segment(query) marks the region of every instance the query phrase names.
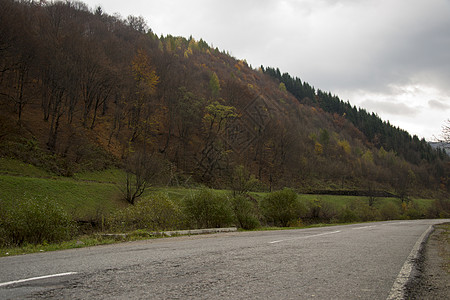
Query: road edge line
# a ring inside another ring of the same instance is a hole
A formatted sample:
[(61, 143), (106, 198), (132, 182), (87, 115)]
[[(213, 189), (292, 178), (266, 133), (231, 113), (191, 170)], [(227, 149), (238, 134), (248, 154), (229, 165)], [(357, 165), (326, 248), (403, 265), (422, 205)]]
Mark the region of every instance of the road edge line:
[(385, 300), (397, 300), (404, 299), (405, 297), (406, 286), (411, 279), (411, 275), (416, 269), (416, 262), (420, 254), (422, 248), (430, 235), (434, 229), (434, 225), (430, 225), (427, 229), (419, 238), (416, 242), (401, 269), (390, 291), (389, 295)]
[(1, 283), (0, 282), (0, 287), (16, 284), (21, 283), (37, 280), (50, 278), (57, 277), (72, 275), (78, 274), (78, 272), (66, 272), (68, 273), (63, 273), (47, 275), (42, 276), (23, 279), (12, 281)]

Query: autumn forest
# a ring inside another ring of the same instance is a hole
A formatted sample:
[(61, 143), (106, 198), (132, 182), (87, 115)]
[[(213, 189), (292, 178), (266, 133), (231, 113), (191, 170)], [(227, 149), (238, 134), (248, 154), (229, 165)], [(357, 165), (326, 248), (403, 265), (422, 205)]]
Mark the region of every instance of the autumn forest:
[(450, 159), (444, 151), (432, 149), (428, 143), (380, 119), (377, 115), (343, 101), (337, 96), (314, 87), (298, 78), (271, 67), (253, 66), (193, 37), (156, 36), (141, 17), (130, 16), (126, 18), (106, 14), (99, 8), (92, 10), (81, 2), (71, 1), (43, 4), (33, 1), (0, 0), (0, 157), (12, 157), (68, 178), (77, 172), (118, 167), (132, 174), (133, 178), (156, 185), (195, 184), (218, 188), (231, 188), (237, 168), (258, 182), (254, 189), (267, 191), (290, 187), (302, 193), (335, 192), (387, 193), (402, 198), (413, 196), (448, 197), (450, 190)]

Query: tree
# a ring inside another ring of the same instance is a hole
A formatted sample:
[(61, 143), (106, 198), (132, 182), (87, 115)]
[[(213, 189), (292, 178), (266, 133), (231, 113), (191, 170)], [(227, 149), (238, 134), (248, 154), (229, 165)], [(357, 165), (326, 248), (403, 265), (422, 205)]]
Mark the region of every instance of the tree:
[(216, 100), (205, 108), (206, 112), (203, 118), (204, 128), (205, 132), (204, 139), (204, 144), (198, 159), (198, 166), (203, 169), (200, 171), (202, 180), (208, 181), (216, 176), (215, 171), (220, 168), (220, 164), (226, 153), (225, 144), (219, 139), (225, 132), (229, 121), (237, 117), (236, 108), (234, 107), (221, 104)]
[(247, 171), (243, 165), (239, 165), (234, 168), (231, 185), (233, 192), (233, 196), (237, 196), (238, 195), (243, 196), (254, 189), (256, 188), (259, 183), (255, 176), (251, 174)]
[(146, 23), (145, 19), (141, 16), (138, 17), (130, 15), (127, 18), (126, 22), (128, 26), (129, 26), (133, 29), (141, 33), (146, 33), (149, 29), (147, 24)]
[(450, 119), (446, 120), (444, 125), (442, 127), (442, 140), (447, 143), (450, 143)]
[(213, 72), (210, 78), (209, 85), (210, 90), (213, 98), (217, 98), (219, 94), (220, 90), (220, 84), (219, 79), (216, 73), (214, 72)]
[(120, 187), (124, 195), (125, 200), (130, 204), (134, 205), (136, 201), (155, 180), (157, 176), (160, 178), (164, 176), (164, 164), (154, 155), (149, 155), (144, 147), (133, 153), (131, 153), (125, 161), (126, 163), (125, 168), (126, 172), (125, 183), (125, 187)]
[(156, 72), (150, 62), (150, 59), (146, 52), (142, 49), (138, 49), (136, 54), (132, 62), (132, 69), (135, 80), (139, 88), (138, 93), (146, 95), (150, 95), (153, 94), (159, 81), (159, 77), (157, 76)]
[(151, 98), (156, 90), (156, 87), (159, 82), (159, 79), (154, 68), (150, 63), (150, 59), (147, 54), (143, 49), (138, 49), (137, 53), (133, 58), (131, 66), (135, 84), (134, 88), (131, 92), (129, 104), (129, 126), (131, 130), (131, 134), (130, 141), (133, 142), (142, 134), (148, 135), (145, 131), (150, 131), (149, 126), (153, 125), (154, 120), (151, 120), (152, 112), (152, 104)]

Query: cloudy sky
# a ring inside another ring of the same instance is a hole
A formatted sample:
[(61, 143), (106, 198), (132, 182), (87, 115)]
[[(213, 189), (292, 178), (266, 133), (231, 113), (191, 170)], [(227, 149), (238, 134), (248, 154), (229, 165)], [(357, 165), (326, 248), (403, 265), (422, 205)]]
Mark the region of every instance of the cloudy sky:
[(439, 136), (445, 120), (450, 118), (450, 0), (226, 0), (83, 0), (92, 8), (100, 5), (107, 14), (120, 14), (123, 18), (132, 15), (144, 17), (152, 31), (158, 34), (202, 38), (211, 45), (227, 51), (239, 59), (244, 59), (255, 68), (261, 65), (281, 68), (281, 72), (288, 72), (291, 76), (299, 78), (324, 91), (329, 91), (352, 104), (377, 113), (382, 118), (414, 134), (429, 140)]

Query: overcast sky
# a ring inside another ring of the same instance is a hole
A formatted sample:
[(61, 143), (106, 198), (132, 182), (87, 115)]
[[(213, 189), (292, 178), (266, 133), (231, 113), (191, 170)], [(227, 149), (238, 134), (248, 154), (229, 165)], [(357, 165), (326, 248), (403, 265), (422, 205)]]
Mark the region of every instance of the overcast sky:
[(439, 136), (445, 120), (450, 118), (450, 0), (225, 0), (84, 0), (92, 8), (100, 5), (107, 14), (118, 13), (124, 18), (130, 15), (143, 16), (150, 28), (157, 34), (202, 38), (211, 45), (227, 51), (239, 59), (244, 59), (255, 68), (261, 65), (275, 67), (324, 91), (329, 91), (352, 104), (377, 113), (381, 118), (414, 134), (429, 140)]

